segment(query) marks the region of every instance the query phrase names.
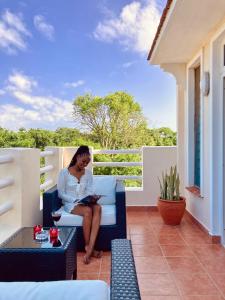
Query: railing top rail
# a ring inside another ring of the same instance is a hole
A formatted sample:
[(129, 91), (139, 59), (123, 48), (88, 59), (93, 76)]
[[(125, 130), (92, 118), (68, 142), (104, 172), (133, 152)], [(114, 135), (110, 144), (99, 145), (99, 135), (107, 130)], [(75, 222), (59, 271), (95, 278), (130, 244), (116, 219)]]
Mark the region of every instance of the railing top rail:
[(4, 214), (13, 208), (13, 202), (9, 200), (0, 205), (0, 216)]
[(52, 165), (48, 165), (46, 166), (45, 166), (41, 168), (40, 169), (40, 174), (47, 173), (49, 171), (53, 170), (54, 168), (54, 166)]
[(93, 150), (92, 153), (95, 154), (141, 154), (142, 152), (142, 150), (140, 149), (126, 149), (110, 150), (106, 150), (102, 149), (104, 150)]
[(1, 155), (0, 158), (0, 164), (2, 164), (9, 163), (13, 161), (13, 156), (11, 155)]
[(48, 150), (40, 152), (40, 155), (41, 157), (50, 156), (54, 154), (54, 151)]
[(53, 180), (50, 179), (50, 180), (45, 181), (44, 183), (40, 185), (40, 190), (44, 190), (49, 187), (53, 184)]
[(9, 186), (14, 184), (14, 178), (12, 177), (7, 177), (9, 178), (0, 179), (0, 189), (2, 189)]

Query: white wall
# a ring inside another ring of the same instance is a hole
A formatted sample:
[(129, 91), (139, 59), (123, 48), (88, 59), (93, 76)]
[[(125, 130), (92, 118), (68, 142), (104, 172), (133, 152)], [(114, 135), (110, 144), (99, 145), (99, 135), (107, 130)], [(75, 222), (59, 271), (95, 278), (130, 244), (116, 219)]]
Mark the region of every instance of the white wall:
[(157, 199), (159, 195), (159, 186), (158, 177), (161, 178), (162, 172), (177, 164), (177, 147), (143, 147), (143, 189), (135, 191), (134, 190), (130, 191), (126, 191), (126, 198), (128, 206), (155, 206), (157, 203)]
[(22, 148), (8, 149), (4, 148), (0, 150), (0, 156), (8, 154), (13, 156), (13, 161), (14, 162), (0, 165), (0, 180), (9, 177), (13, 177), (14, 181), (13, 185), (4, 188), (0, 190), (0, 204), (2, 204), (9, 200), (13, 202), (13, 207), (10, 211), (0, 216), (0, 243), (3, 241), (18, 229), (25, 226), (33, 226), (34, 224), (38, 224), (42, 222), (42, 213), (40, 210), (40, 151), (37, 149)]
[(223, 210), (223, 157), (222, 153), (223, 149), (223, 100), (221, 96), (222, 87), (221, 84), (221, 65), (222, 61), (221, 42), (221, 35), (215, 33), (187, 64), (187, 78), (186, 117), (186, 121), (187, 127), (185, 133), (187, 140), (187, 147), (185, 151), (186, 162), (185, 171), (187, 175), (185, 185), (189, 186), (193, 185), (193, 159), (194, 161), (193, 142), (194, 133), (193, 130), (193, 103), (194, 99), (193, 94), (193, 86), (190, 79), (193, 75), (193, 71), (196, 61), (199, 61), (201, 65), (201, 79), (204, 72), (209, 72), (210, 76), (210, 91), (208, 96), (204, 96), (201, 92), (201, 103), (202, 107), (201, 114), (202, 141), (201, 158), (201, 198), (185, 190), (185, 195), (187, 199), (187, 210), (213, 235), (222, 235), (223, 227), (223, 218), (222, 214)]

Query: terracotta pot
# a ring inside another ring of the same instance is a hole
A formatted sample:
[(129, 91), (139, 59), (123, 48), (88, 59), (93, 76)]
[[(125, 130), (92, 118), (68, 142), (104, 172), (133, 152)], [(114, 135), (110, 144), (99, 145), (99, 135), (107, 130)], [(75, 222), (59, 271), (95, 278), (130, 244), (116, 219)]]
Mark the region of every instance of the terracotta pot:
[(180, 197), (180, 201), (164, 200), (158, 197), (158, 202), (157, 204), (160, 214), (161, 215), (163, 219), (165, 224), (170, 225), (179, 225), (184, 214), (185, 209), (186, 205), (186, 200), (184, 197)]

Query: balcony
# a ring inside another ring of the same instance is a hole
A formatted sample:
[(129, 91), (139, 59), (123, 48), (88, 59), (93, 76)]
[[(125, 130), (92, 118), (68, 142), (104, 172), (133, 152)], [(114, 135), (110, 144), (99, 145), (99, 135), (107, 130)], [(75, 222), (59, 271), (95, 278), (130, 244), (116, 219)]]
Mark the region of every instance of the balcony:
[[(225, 265), (225, 250), (221, 245), (215, 244), (206, 232), (202, 230), (187, 213), (180, 226), (173, 227), (164, 225), (156, 209), (156, 200), (159, 193), (158, 178), (162, 171), (175, 164), (177, 159), (177, 147), (142, 147), (141, 149), (125, 150), (98, 150), (92, 149), (92, 158), (96, 154), (139, 154), (142, 159), (138, 162), (96, 162), (93, 158), (89, 168), (93, 169), (100, 166), (121, 167), (139, 166), (142, 170), (141, 175), (117, 176), (119, 180), (132, 180), (141, 182), (140, 187), (126, 187), (128, 230), (128, 238), (131, 238), (142, 299), (193, 299), (221, 299), (225, 296), (224, 281), (225, 277), (221, 266)], [(67, 165), (75, 151), (72, 147), (48, 147), (42, 152), (37, 149), (22, 148), (0, 149), (0, 156), (0, 244), (18, 229), (24, 226), (31, 226), (42, 222), (42, 207), (40, 199), (41, 192), (55, 185), (59, 170)], [(110, 278), (110, 253), (105, 252), (101, 259), (93, 259), (90, 265), (84, 265), (82, 261), (83, 253), (78, 253), (78, 279), (100, 279), (109, 282)], [(45, 181), (40, 184), (40, 176), (44, 174)], [(45, 161), (45, 166), (40, 166), (40, 160)]]

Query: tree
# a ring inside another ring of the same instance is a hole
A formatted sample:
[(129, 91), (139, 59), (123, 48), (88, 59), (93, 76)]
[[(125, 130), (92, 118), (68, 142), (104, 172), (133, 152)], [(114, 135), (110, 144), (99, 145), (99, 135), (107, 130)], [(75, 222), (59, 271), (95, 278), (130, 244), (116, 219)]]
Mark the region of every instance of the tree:
[(134, 100), (132, 96), (124, 92), (116, 92), (103, 97), (94, 96), (87, 94), (76, 98), (73, 104), (74, 113), (73, 114), (76, 122), (83, 126), (84, 129), (90, 132), (95, 142), (99, 142), (102, 148), (114, 149), (119, 148), (129, 148), (135, 145), (141, 145), (147, 128), (147, 123), (142, 113), (140, 105), (136, 102)]
[(34, 148), (38, 148), (42, 150), (47, 146), (51, 146), (56, 144), (54, 144), (54, 139), (55, 133), (51, 131), (42, 129), (30, 129), (28, 132), (30, 136), (34, 141)]

